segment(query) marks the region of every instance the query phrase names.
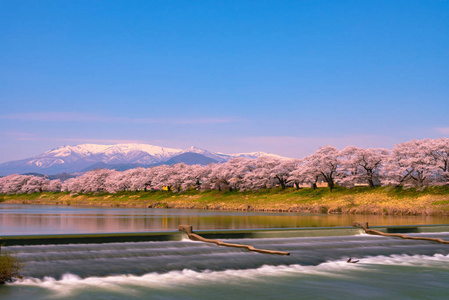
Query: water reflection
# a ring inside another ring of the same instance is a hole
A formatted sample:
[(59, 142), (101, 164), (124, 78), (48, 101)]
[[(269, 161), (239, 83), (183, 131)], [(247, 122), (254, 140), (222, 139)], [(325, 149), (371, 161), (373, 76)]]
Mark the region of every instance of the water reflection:
[(26, 205), (0, 204), (0, 235), (29, 234), (70, 233), (119, 232), (158, 231), (169, 231), (176, 230), (179, 224), (189, 224), (200, 230), (213, 229), (275, 228), (316, 227), (350, 226), (353, 221), (367, 221), (372, 225), (398, 225), (421, 224), (449, 224), (447, 217), (437, 216), (382, 216), (376, 215), (366, 216), (293, 213), (241, 212), (194, 210), (168, 209), (114, 208), (98, 208)]

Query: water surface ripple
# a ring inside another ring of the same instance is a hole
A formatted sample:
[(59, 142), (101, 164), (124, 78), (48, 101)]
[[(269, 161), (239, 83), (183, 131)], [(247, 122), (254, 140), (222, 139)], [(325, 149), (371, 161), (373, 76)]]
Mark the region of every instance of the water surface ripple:
[[(242, 298), (249, 299), (314, 298), (329, 299), (354, 298), (371, 299), (400, 299), (427, 298), (440, 299), (449, 297), (447, 285), (449, 278), (449, 246), (444, 244), (367, 235), (352, 236), (251, 239), (226, 239), (225, 242), (250, 244), (258, 248), (292, 252), (290, 256), (278, 256), (249, 252), (242, 249), (222, 247), (216, 245), (190, 241), (122, 243), (112, 244), (87, 244), (3, 247), (8, 251), (15, 252), (26, 264), (25, 279), (1, 288), (2, 295), (22, 299), (32, 296), (36, 298), (79, 299), (104, 298), (109, 299), (217, 299)], [(417, 236), (438, 237), (449, 240), (449, 233), (434, 233), (430, 234), (413, 234)], [(361, 261), (355, 264), (345, 262), (350, 257)]]

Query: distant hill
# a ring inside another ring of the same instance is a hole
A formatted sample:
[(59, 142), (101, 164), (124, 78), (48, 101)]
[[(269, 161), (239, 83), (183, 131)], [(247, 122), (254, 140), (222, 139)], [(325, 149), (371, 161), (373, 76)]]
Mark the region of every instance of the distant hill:
[(216, 160), (197, 153), (183, 153), (173, 157), (166, 161), (153, 164), (149, 165), (137, 164), (108, 164), (101, 162), (97, 163), (80, 171), (85, 172), (97, 169), (111, 169), (119, 171), (123, 171), (139, 167), (143, 167), (146, 168), (154, 166), (163, 165), (171, 165), (179, 163), (184, 163), (188, 165), (193, 165), (197, 164), (202, 165), (206, 165), (212, 163), (216, 163), (220, 162)]
[(40, 173), (28, 172), (30, 173), (25, 173), (20, 175), (28, 175), (40, 177), (48, 177), (45, 175)]
[(123, 171), (139, 167), (144, 167), (146, 168), (152, 166), (152, 165), (132, 164), (108, 164), (101, 162), (99, 162), (80, 171), (81, 172), (86, 172), (97, 169), (111, 169), (119, 171)]
[(170, 165), (180, 163), (184, 163), (188, 165), (193, 165), (197, 164), (202, 165), (206, 165), (212, 163), (216, 163), (220, 161), (218, 161), (209, 157), (207, 157), (201, 154), (195, 153), (184, 153), (173, 157), (165, 162), (165, 164)]
[(32, 172), (28, 173), (24, 173), (20, 175), (30, 175), (40, 177), (45, 177), (51, 180), (60, 179), (58, 180), (64, 181), (71, 178), (76, 177), (76, 176), (65, 173), (58, 174), (52, 175), (47, 175), (39, 173), (35, 173)]
[(51, 181), (52, 180), (58, 179), (62, 181), (64, 181), (68, 179), (76, 177), (76, 176), (70, 174), (64, 173), (60, 173), (62, 174), (48, 175), (48, 177)]
[(180, 163), (205, 165), (210, 163), (225, 162), (234, 157), (255, 158), (262, 156), (270, 156), (281, 157), (276, 155), (262, 152), (243, 153), (233, 154), (216, 153), (195, 147), (191, 147), (184, 150), (180, 149), (166, 148), (152, 145), (142, 144), (125, 144), (109, 145), (83, 144), (74, 146), (64, 146), (50, 150), (36, 156), (22, 160), (12, 161), (0, 164), (0, 176), (12, 174), (37, 173), (46, 175), (55, 174), (83, 172), (95, 169), (102, 168), (114, 169), (123, 171), (124, 170), (137, 167), (146, 167), (163, 164), (171, 164)]

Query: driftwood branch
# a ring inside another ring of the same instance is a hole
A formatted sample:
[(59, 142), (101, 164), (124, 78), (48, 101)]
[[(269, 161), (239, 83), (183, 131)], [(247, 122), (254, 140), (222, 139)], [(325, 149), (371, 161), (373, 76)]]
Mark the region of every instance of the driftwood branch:
[(364, 229), (365, 233), (373, 235), (397, 237), (404, 239), (417, 240), (422, 240), (436, 242), (443, 244), (449, 244), (449, 241), (446, 241), (439, 238), (416, 237), (406, 236), (408, 235), (400, 234), (384, 233), (379, 231), (370, 229), (368, 228), (368, 224), (367, 222), (363, 223), (354, 222), (353, 226), (356, 227), (360, 227)]
[(227, 243), (217, 240), (204, 238), (192, 232), (192, 226), (188, 225), (180, 225), (179, 227), (179, 231), (184, 231), (188, 235), (189, 239), (196, 241), (200, 241), (204, 242), (218, 244), (216, 245), (222, 246), (239, 248), (243, 248), (251, 251), (265, 254), (280, 255), (290, 255), (290, 253), (288, 252), (278, 251), (259, 249), (252, 247), (254, 246), (238, 244)]

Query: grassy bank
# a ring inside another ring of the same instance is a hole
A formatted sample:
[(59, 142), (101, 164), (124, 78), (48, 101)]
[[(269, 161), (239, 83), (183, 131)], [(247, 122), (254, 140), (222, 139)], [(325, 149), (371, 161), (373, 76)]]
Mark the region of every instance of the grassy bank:
[(188, 191), (181, 193), (175, 193), (163, 191), (143, 192), (123, 192), (115, 194), (104, 193), (100, 194), (39, 193), (16, 195), (0, 195), (0, 202), (6, 203), (90, 206), (127, 207), (160, 208), (175, 208), (231, 210), (277, 211), (292, 212), (335, 213), (364, 214), (407, 215), (449, 215), (449, 187), (441, 186), (428, 188), (423, 191), (408, 189), (385, 187), (370, 189), (366, 187), (359, 187), (348, 189), (338, 187), (332, 192), (325, 188), (314, 189), (270, 189), (253, 192)]

